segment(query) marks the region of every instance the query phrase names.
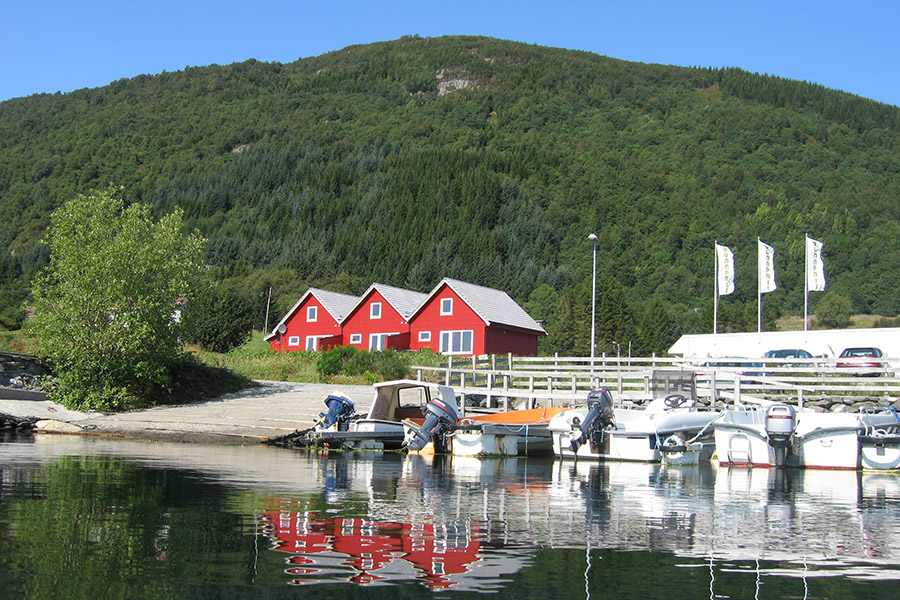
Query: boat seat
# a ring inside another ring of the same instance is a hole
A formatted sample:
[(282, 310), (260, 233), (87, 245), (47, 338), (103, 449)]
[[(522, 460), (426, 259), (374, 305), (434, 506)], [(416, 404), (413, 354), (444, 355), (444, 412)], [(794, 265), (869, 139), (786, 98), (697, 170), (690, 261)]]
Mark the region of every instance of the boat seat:
[(416, 406), (400, 406), (395, 409), (393, 417), (393, 420), (401, 421), (404, 419), (415, 419), (423, 417), (422, 407)]

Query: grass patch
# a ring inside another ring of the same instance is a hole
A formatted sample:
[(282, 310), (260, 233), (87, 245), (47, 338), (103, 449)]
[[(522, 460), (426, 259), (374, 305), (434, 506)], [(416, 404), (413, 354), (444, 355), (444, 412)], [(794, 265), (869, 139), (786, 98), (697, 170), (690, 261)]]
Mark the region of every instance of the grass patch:
[(0, 331), (0, 351), (10, 352), (24, 354), (37, 355), (40, 348), (39, 341), (33, 336), (27, 333), (25, 329), (10, 331)]

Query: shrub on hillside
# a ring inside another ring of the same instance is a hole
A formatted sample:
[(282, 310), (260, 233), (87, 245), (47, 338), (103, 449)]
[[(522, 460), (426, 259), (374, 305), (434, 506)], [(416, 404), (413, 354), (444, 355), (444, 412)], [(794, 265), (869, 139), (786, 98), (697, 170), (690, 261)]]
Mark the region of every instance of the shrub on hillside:
[(369, 374), (375, 374), (381, 380), (401, 379), (407, 376), (409, 371), (408, 364), (403, 355), (391, 349), (373, 352), (363, 351), (351, 346), (342, 346), (320, 352), (317, 363), (317, 370), (321, 376), (326, 377), (337, 375), (359, 376)]

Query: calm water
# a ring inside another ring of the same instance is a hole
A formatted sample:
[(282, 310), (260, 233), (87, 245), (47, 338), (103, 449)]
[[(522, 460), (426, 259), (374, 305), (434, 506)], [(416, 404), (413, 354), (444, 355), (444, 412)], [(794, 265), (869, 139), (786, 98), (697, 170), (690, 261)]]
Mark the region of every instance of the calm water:
[(513, 459), (484, 460), (368, 453), (319, 455), (275, 448), (150, 443), (61, 436), (0, 439), (0, 596), (6, 598), (346, 598), (453, 598), (486, 593), (515, 600), (561, 598), (773, 598), (897, 598), (900, 587), (900, 475), (719, 469)]

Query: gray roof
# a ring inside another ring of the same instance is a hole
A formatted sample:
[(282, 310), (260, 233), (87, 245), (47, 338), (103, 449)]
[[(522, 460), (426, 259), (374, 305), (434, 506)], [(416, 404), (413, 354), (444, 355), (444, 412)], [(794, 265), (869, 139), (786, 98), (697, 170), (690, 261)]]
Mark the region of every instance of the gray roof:
[(346, 314), (348, 315), (364, 302), (373, 290), (377, 291), (407, 322), (429, 296), (427, 294), (384, 284), (374, 283), (370, 287), (358, 300), (351, 310)]
[(359, 301), (358, 297), (346, 294), (315, 288), (309, 288), (294, 305), (275, 326), (269, 334), (264, 339), (270, 339), (277, 331), (279, 326), (285, 323), (298, 309), (303, 302), (310, 296), (314, 296), (330, 315), (339, 323)]
[(444, 278), (433, 290), (428, 297), (433, 295), (445, 284), (453, 290), (488, 326), (492, 325), (505, 326), (546, 334), (545, 330), (519, 305), (504, 291), (448, 278)]
[(309, 292), (313, 294), (336, 321), (340, 323), (356, 305), (360, 297), (316, 288), (310, 288)]

